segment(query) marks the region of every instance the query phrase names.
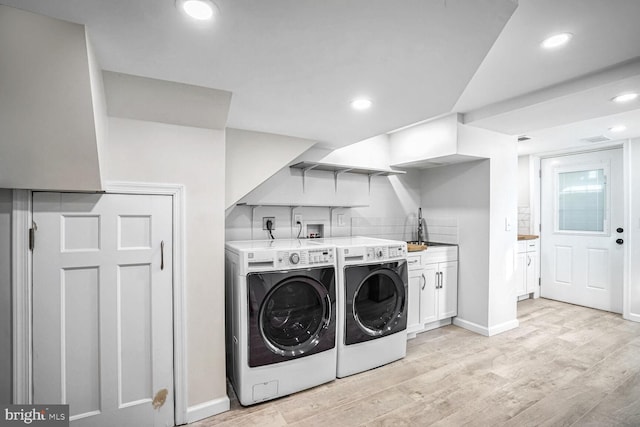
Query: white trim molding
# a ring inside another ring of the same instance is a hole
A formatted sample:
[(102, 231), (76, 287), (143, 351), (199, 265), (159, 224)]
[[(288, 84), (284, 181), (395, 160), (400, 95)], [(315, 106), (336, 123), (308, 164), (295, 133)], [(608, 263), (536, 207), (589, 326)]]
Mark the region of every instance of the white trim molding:
[(205, 402), (189, 407), (187, 411), (187, 423), (191, 423), (228, 411), (230, 408), (230, 401), (227, 395), (223, 397)]
[(637, 281), (633, 274), (634, 269), (632, 259), (632, 254), (636, 253), (635, 248), (639, 245), (633, 241), (637, 234), (633, 230), (632, 223), (634, 218), (637, 218), (638, 212), (633, 210), (634, 202), (634, 190), (637, 192), (633, 182), (634, 177), (633, 170), (633, 160), (634, 153), (637, 149), (631, 139), (627, 139), (623, 144), (624, 204), (624, 225), (625, 235), (623, 273), (623, 306), (622, 315), (625, 320), (640, 322), (640, 314), (632, 311), (639, 308), (633, 306), (632, 288), (638, 285)]
[(181, 425), (187, 423), (188, 413), (187, 404), (188, 396), (187, 373), (186, 316), (186, 303), (185, 288), (186, 280), (185, 257), (185, 189), (183, 185), (177, 184), (126, 182), (108, 181), (105, 185), (106, 193), (165, 195), (173, 196), (173, 212), (174, 270), (173, 287), (174, 329), (174, 386), (175, 408), (175, 425)]
[(460, 317), (456, 317), (452, 320), (454, 325), (478, 334), (489, 337), (489, 330), (488, 328), (466, 320), (460, 318)]
[(519, 327), (519, 320), (515, 319), (513, 319), (513, 320), (489, 327), (488, 332), (489, 332), (489, 336), (494, 336), (502, 333)]
[(453, 324), (460, 327), (487, 337), (491, 337), (515, 328), (519, 327), (519, 321), (516, 319), (496, 325), (491, 327), (487, 327), (479, 325), (475, 323), (457, 317), (453, 319)]
[(13, 190), (12, 215), (11, 225), (12, 229), (11, 247), (12, 257), (12, 280), (13, 328), (13, 404), (29, 404), (33, 402), (32, 379), (32, 322), (31, 299), (31, 258), (29, 250), (29, 230), (32, 226), (31, 191), (27, 190)]

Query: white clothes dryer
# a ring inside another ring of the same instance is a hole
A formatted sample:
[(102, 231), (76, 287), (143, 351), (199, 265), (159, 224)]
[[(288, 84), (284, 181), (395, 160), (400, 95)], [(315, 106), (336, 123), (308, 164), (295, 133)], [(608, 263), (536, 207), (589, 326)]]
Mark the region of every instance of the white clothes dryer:
[(298, 240), (269, 240), (265, 241), (239, 241), (226, 243), (226, 317), (227, 339), (227, 372), (240, 403), (245, 406), (282, 396), (334, 380), (336, 375), (336, 318), (335, 247), (321, 246)]
[(335, 245), (337, 250), (338, 306), (337, 345), (337, 377), (340, 378), (378, 367), (405, 357), (407, 341), (406, 329), (407, 321), (408, 276), (406, 259), (407, 255), (407, 242), (361, 237), (321, 239), (316, 243)]

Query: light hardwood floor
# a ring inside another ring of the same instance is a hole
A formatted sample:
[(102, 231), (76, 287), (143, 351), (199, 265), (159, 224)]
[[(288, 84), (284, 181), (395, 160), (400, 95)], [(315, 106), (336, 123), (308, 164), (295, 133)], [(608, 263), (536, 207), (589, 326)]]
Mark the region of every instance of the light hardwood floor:
[(391, 364), (276, 400), (243, 409), (233, 398), (230, 411), (191, 425), (195, 427), (222, 426), (394, 426), (626, 426), (640, 426), (640, 324), (626, 321), (619, 315), (543, 299), (521, 301), (518, 305), (519, 328), (488, 338), (451, 326), (423, 333), (408, 342), (407, 358)]

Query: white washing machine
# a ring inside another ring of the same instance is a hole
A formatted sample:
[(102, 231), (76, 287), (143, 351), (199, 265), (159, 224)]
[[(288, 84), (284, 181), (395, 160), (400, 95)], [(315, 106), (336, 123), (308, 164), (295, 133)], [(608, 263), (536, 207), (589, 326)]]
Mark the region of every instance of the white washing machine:
[(328, 245), (319, 245), (299, 240), (270, 240), (266, 241), (238, 241), (226, 243), (226, 316), (227, 338), (227, 374), (242, 405), (249, 405), (286, 395), (334, 380), (336, 376), (336, 300), (335, 247)]
[(338, 282), (337, 377), (340, 378), (378, 367), (405, 357), (407, 341), (406, 329), (407, 321), (408, 276), (407, 267), (407, 242), (361, 237), (344, 238), (320, 239), (317, 244), (334, 244), (337, 250), (337, 278)]

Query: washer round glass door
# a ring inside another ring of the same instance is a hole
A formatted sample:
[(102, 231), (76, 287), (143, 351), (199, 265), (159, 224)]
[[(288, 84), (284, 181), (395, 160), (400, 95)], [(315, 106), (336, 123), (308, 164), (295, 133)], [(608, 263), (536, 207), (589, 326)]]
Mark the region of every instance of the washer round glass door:
[(396, 273), (387, 269), (379, 269), (371, 272), (363, 279), (355, 293), (352, 306), (353, 315), (359, 327), (367, 334), (371, 336), (379, 336), (392, 329), (404, 309), (404, 284)]
[(295, 276), (286, 279), (273, 287), (265, 297), (260, 309), (259, 318), (259, 326), (261, 337), (272, 352), (285, 356), (296, 356), (308, 352), (318, 344), (323, 333), (329, 325), (331, 320), (331, 302), (327, 290), (318, 282), (311, 278), (302, 276)]

